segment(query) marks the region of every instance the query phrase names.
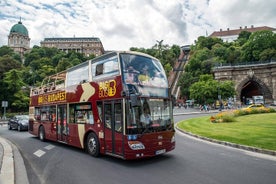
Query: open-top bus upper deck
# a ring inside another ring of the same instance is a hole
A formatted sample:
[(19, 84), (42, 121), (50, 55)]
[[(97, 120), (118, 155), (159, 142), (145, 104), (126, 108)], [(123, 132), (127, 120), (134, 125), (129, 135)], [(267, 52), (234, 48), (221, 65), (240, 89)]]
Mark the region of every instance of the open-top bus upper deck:
[[(149, 95), (149, 93), (153, 93), (150, 95), (163, 96), (167, 96), (169, 92), (163, 91), (163, 94), (154, 94), (152, 90), (157, 87), (158, 88), (160, 87), (165, 89), (168, 88), (168, 84), (165, 72), (162, 66), (159, 61), (152, 57), (148, 55), (135, 52), (125, 51), (123, 52), (112, 52), (104, 55), (95, 59), (90, 60), (73, 67), (65, 71), (46, 77), (43, 81), (39, 87), (35, 87), (31, 89), (30, 96), (40, 95), (57, 91), (64, 91), (71, 86), (85, 83), (95, 81), (100, 81), (111, 76), (120, 75), (123, 77), (123, 82), (130, 85), (132, 84), (140, 86), (144, 86), (148, 90), (140, 89), (141, 95)], [(120, 58), (121, 62), (118, 62)]]

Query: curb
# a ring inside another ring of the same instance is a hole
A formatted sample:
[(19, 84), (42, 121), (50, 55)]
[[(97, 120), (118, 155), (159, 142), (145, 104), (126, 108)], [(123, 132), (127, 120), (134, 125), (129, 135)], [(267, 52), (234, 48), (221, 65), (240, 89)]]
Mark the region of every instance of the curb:
[(185, 131), (181, 129), (176, 126), (176, 129), (183, 133), (193, 137), (197, 138), (214, 143), (215, 143), (227, 146), (244, 150), (260, 153), (269, 155), (274, 156), (276, 156), (276, 151), (269, 150), (263, 149), (258, 148), (249, 146), (241, 145), (234, 143), (224, 141), (220, 141), (218, 140), (205, 137), (194, 134), (190, 132)]
[(15, 175), (14, 168), (14, 161), (12, 147), (6, 140), (0, 137), (0, 143), (3, 147), (3, 153), (1, 169), (0, 180), (1, 183), (5, 183), (14, 184), (15, 181), (14, 176)]
[(3, 156), (0, 161), (2, 161), (2, 164), (0, 172), (0, 184), (6, 184), (4, 183), (11, 184), (18, 184), (16, 183), (25, 184), (29, 184), (29, 179), (28, 181), (27, 173), (23, 158), (22, 157), (20, 153), (20, 152), (16, 146), (6, 139), (0, 136), (0, 147), (2, 144), (3, 152)]

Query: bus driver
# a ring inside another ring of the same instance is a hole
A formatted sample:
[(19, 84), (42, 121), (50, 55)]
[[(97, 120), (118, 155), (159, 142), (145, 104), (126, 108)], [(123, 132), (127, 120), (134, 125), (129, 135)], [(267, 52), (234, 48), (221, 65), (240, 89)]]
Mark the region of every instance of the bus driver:
[(140, 117), (140, 122), (143, 123), (141, 124), (145, 126), (150, 124), (151, 122), (151, 117), (149, 108), (145, 107), (144, 106), (143, 112)]

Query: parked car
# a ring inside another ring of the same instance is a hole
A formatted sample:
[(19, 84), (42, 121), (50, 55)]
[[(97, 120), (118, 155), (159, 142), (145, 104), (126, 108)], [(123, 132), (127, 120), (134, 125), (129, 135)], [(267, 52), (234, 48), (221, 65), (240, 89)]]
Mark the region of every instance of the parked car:
[(24, 130), (28, 130), (29, 124), (29, 116), (27, 115), (16, 115), (12, 117), (8, 122), (8, 128), (9, 130), (13, 129), (17, 129), (19, 131)]
[(261, 108), (265, 106), (262, 104), (254, 104), (250, 105), (243, 109), (248, 109), (257, 108)]

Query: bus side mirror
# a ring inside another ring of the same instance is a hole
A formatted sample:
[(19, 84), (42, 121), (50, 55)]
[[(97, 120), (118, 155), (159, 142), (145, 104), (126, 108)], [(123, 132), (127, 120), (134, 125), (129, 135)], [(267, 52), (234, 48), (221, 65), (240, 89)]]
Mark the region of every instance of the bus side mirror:
[(131, 107), (135, 107), (140, 106), (138, 98), (139, 97), (135, 94), (130, 94)]

